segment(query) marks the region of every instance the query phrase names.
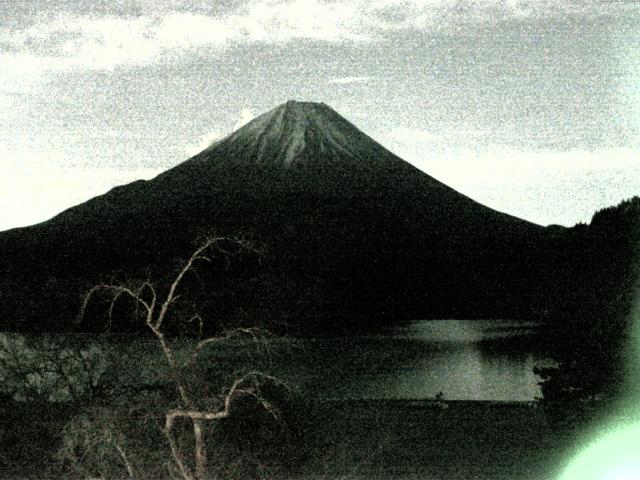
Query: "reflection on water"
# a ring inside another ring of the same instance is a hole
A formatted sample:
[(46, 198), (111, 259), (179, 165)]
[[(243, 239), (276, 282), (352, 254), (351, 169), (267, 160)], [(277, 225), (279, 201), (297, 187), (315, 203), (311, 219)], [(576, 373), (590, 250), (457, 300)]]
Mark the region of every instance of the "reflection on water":
[(454, 320), (434, 321), (418, 321), (391, 329), (381, 334), (346, 338), (328, 338), (300, 340), (277, 349), (279, 354), (273, 356), (275, 373), (296, 383), (308, 394), (316, 397), (344, 399), (349, 398), (380, 398), (425, 399), (434, 398), (441, 392), (446, 400), (468, 400), (525, 401), (540, 397), (539, 379), (532, 371), (542, 357), (536, 350), (536, 324), (488, 320), (476, 321)]

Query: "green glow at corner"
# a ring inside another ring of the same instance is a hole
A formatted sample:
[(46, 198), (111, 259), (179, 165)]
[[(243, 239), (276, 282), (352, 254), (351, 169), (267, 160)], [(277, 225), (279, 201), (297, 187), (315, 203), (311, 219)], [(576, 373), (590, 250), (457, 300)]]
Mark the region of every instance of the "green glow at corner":
[[(640, 423), (631, 423), (627, 425), (619, 424), (603, 430), (591, 444), (574, 458), (567, 469), (561, 474), (560, 480), (640, 480)], [(627, 384), (626, 393), (620, 401), (617, 409), (635, 422), (640, 414), (640, 293), (634, 301), (632, 312), (632, 325), (626, 354), (627, 360)]]
[(569, 467), (560, 478), (564, 480), (640, 480), (640, 423), (630, 427), (622, 428), (595, 442), (577, 456)]

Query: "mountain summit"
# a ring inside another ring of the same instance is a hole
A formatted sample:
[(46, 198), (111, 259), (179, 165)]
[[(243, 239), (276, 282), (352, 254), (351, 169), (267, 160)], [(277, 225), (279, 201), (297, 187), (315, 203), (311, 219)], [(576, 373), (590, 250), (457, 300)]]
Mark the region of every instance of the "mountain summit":
[(217, 142), (196, 157), (205, 160), (215, 156), (219, 156), (245, 162), (265, 165), (294, 166), (305, 166), (312, 162), (330, 166), (335, 162), (347, 162), (356, 165), (368, 161), (383, 165), (387, 162), (397, 163), (401, 160), (365, 134), (331, 108), (323, 103), (289, 101), (259, 116), (225, 138)]
[[(378, 204), (388, 204), (402, 196), (433, 197), (432, 201), (455, 204), (462, 198), (476, 209), (484, 211), (489, 210), (443, 184), (392, 153), (324, 103), (289, 101), (257, 117), (226, 137), (216, 142), (195, 156), (161, 175), (155, 183), (162, 184), (162, 189), (181, 190), (188, 184), (192, 194), (200, 190), (209, 191), (213, 185), (222, 192), (232, 188), (236, 191), (248, 190), (248, 196), (255, 196), (266, 190), (270, 196), (276, 191), (289, 194), (295, 191), (297, 197), (339, 196), (344, 198), (363, 197), (376, 198)], [(506, 218), (505, 214), (493, 213)]]
[[(202, 233), (249, 236), (269, 252), (255, 276), (227, 288), (237, 292), (236, 300), (217, 305), (216, 314), (233, 319), (239, 312), (270, 321), (285, 320), (305, 328), (405, 318), (452, 317), (503, 317), (520, 315), (529, 303), (526, 296), (539, 294), (530, 288), (535, 265), (530, 246), (548, 233), (543, 228), (483, 206), (415, 168), (383, 147), (325, 104), (291, 101), (263, 114), (191, 158), (151, 180), (132, 182), (70, 209), (42, 224), (0, 233), (1, 267), (10, 297), (0, 303), (1, 317), (15, 323), (14, 327), (65, 328), (78, 309), (78, 291), (115, 273), (124, 278), (148, 276), (150, 271), (170, 273), (178, 258), (185, 256)], [(18, 291), (10, 285), (23, 285)]]

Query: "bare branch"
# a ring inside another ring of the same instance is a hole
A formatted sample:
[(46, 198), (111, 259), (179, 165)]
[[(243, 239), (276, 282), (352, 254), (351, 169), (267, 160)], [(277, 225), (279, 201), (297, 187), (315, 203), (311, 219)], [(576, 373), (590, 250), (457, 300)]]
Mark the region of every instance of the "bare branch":
[[(113, 311), (117, 301), (124, 293), (123, 291), (118, 291), (113, 295), (108, 312), (108, 316), (107, 331), (109, 330), (112, 324)], [(138, 306), (138, 302), (136, 302), (136, 309)]]
[[(171, 418), (174, 420), (177, 418), (185, 418), (201, 420), (218, 420), (229, 416), (229, 412), (225, 410), (215, 412), (201, 411), (192, 410), (177, 409), (167, 412), (167, 418)], [(171, 426), (174, 424), (171, 422)]]
[[(203, 411), (195, 409), (173, 409), (166, 413), (166, 417), (164, 433), (168, 438), (171, 450), (180, 471), (186, 480), (199, 479), (204, 479), (206, 463), (206, 449), (204, 443), (204, 428), (203, 421), (216, 421), (230, 416), (233, 402), (238, 396), (247, 395), (256, 399), (264, 409), (279, 422), (278, 409), (261, 395), (259, 381), (269, 380), (280, 383), (275, 377), (257, 372), (250, 372), (234, 381), (224, 398), (223, 409), (216, 411)], [(177, 418), (189, 418), (193, 423), (195, 442), (195, 461), (196, 465), (195, 478), (191, 472), (185, 464), (173, 433), (173, 427)], [(246, 382), (250, 382), (247, 388), (241, 388)]]
[[(286, 386), (284, 383), (275, 377), (259, 372), (250, 372), (235, 380), (232, 384), (224, 398), (224, 402), (222, 410), (213, 412), (209, 411), (190, 410), (184, 409), (176, 409), (170, 410), (167, 414), (167, 419), (171, 418), (169, 425), (172, 427), (176, 418), (187, 418), (205, 420), (218, 420), (230, 416), (233, 402), (238, 395), (248, 395), (254, 397), (265, 407), (269, 406), (268, 410), (274, 407), (260, 396), (259, 381), (266, 381), (268, 380), (280, 385)], [(252, 381), (248, 389), (241, 387), (250, 380)]]
[(160, 312), (154, 326), (157, 329), (161, 328), (163, 322), (170, 306), (175, 300), (177, 287), (178, 288), (187, 272), (191, 270), (196, 259), (200, 257), (203, 252), (217, 242), (219, 239), (214, 237), (209, 239), (200, 247), (195, 251), (179, 272), (172, 283), (166, 298), (161, 307)]
[(189, 323), (197, 322), (198, 326), (198, 339), (202, 338), (204, 327), (204, 323), (202, 318), (199, 314), (195, 314), (188, 320), (188, 324)]
[(182, 401), (187, 407), (191, 407), (193, 404), (187, 392), (187, 389), (180, 375), (180, 369), (172, 350), (163, 333), (159, 330), (150, 325), (151, 330), (155, 335), (159, 342), (170, 368), (170, 371), (179, 394)]
[(167, 414), (165, 423), (164, 432), (169, 444), (173, 458), (184, 480), (195, 480), (190, 468), (186, 464), (178, 445), (173, 435), (173, 426), (176, 417)]
[(204, 440), (204, 425), (203, 420), (194, 418), (192, 418), (192, 422), (193, 426), (195, 443), (195, 473), (197, 478), (204, 480), (206, 475), (207, 456), (206, 447)]
[[(244, 334), (252, 338), (255, 343), (257, 343), (262, 339), (266, 338), (266, 331), (256, 327), (246, 328), (241, 328), (234, 328), (236, 329), (226, 330), (221, 336), (209, 337), (198, 342), (194, 348), (190, 359), (186, 361), (184, 365), (185, 367), (195, 362), (205, 348), (210, 345), (227, 341), (233, 338), (239, 334)], [(267, 354), (269, 354), (269, 350), (267, 345)], [(197, 318), (201, 318), (198, 315)]]
[(124, 449), (120, 446), (118, 442), (112, 439), (111, 443), (116, 450), (120, 456), (130, 478), (135, 478), (135, 473), (133, 467), (128, 458)]
[(157, 300), (157, 296), (155, 288), (151, 283), (149, 279), (142, 283), (142, 284), (138, 290), (137, 294), (140, 298), (146, 290), (150, 291), (152, 296), (152, 300), (150, 306), (152, 310), (155, 305)]
[[(251, 328), (241, 328), (225, 332), (222, 337), (213, 337), (201, 340), (194, 346), (190, 360), (179, 366), (171, 345), (165, 336), (163, 326), (171, 308), (182, 296), (178, 292), (187, 273), (192, 272), (200, 282), (195, 267), (198, 262), (212, 263), (215, 254), (210, 249), (214, 248), (228, 263), (230, 257), (240, 255), (244, 250), (259, 253), (252, 243), (242, 239), (222, 237), (210, 237), (192, 253), (174, 278), (163, 298), (159, 298), (157, 290), (149, 280), (144, 282), (135, 290), (121, 285), (103, 284), (94, 286), (85, 296), (79, 317), (79, 321), (83, 318), (92, 296), (101, 290), (111, 295), (111, 302), (109, 306), (109, 321), (111, 321), (116, 302), (123, 296), (127, 296), (134, 300), (137, 308), (142, 307), (146, 313), (145, 323), (158, 340), (179, 395), (181, 406), (166, 413), (164, 431), (179, 475), (185, 480), (205, 480), (207, 457), (204, 439), (205, 433), (204, 422), (222, 419), (230, 415), (233, 401), (240, 396), (251, 396), (268, 412), (278, 419), (277, 409), (263, 397), (260, 388), (262, 382), (269, 381), (279, 382), (273, 377), (256, 372), (251, 372), (235, 380), (223, 396), (223, 407), (217, 411), (203, 411), (197, 407), (196, 399), (191, 397), (183, 376), (184, 371), (208, 345), (240, 335), (249, 336), (255, 343), (264, 337), (259, 329)], [(195, 443), (193, 454), (193, 469), (189, 466), (174, 434), (175, 421), (180, 418), (189, 419), (192, 424)], [(129, 475), (133, 477), (133, 470), (127, 459), (124, 450), (114, 444), (127, 468)], [(195, 314), (188, 322), (197, 322), (200, 340), (204, 329), (202, 316)], [(230, 249), (222, 245), (225, 240), (235, 245), (238, 249)]]
[(94, 295), (100, 291), (104, 291), (113, 295), (112, 302), (110, 306), (109, 312), (112, 312), (114, 302), (120, 295), (126, 295), (133, 299), (135, 302), (140, 304), (144, 307), (148, 314), (151, 313), (151, 306), (130, 289), (122, 285), (100, 284), (91, 288), (85, 295), (78, 319), (78, 323), (83, 320), (90, 301)]
[(194, 264), (198, 261), (204, 261), (211, 262), (211, 257), (205, 255), (204, 252), (214, 246), (220, 252), (228, 259), (229, 256), (237, 255), (239, 252), (232, 252), (224, 249), (220, 246), (220, 242), (225, 241), (230, 241), (240, 246), (239, 251), (257, 251), (250, 242), (242, 239), (235, 239), (227, 237), (209, 237), (200, 247), (195, 250), (191, 256), (185, 263), (170, 286), (169, 291), (165, 300), (162, 304), (160, 311), (153, 327), (159, 330), (163, 323), (170, 307), (179, 297), (176, 293), (186, 274), (191, 271), (194, 272)]

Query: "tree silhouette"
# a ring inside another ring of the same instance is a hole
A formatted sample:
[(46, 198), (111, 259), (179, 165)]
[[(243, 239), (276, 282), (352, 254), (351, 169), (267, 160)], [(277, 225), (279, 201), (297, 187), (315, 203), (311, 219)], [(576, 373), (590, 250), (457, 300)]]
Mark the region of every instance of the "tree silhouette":
[[(168, 327), (172, 320), (171, 311), (183, 295), (185, 277), (190, 274), (197, 274), (196, 269), (198, 265), (212, 262), (217, 255), (227, 258), (245, 251), (257, 251), (251, 243), (242, 239), (222, 237), (212, 237), (205, 240), (192, 254), (177, 272), (165, 292), (161, 291), (148, 279), (133, 286), (118, 284), (98, 284), (91, 288), (84, 298), (79, 319), (84, 317), (91, 300), (98, 293), (106, 294), (110, 301), (108, 309), (109, 319), (113, 316), (116, 303), (125, 297), (140, 310), (143, 321), (147, 328), (154, 336), (160, 346), (178, 396), (179, 406), (165, 411), (164, 433), (169, 444), (172, 456), (180, 476), (184, 480), (203, 480), (207, 476), (206, 423), (230, 417), (234, 403), (241, 398), (251, 397), (265, 410), (277, 419), (279, 415), (278, 408), (262, 394), (261, 387), (266, 384), (281, 383), (273, 377), (257, 371), (247, 373), (237, 378), (226, 388), (218, 402), (219, 407), (214, 409), (204, 405), (201, 394), (190, 386), (185, 373), (192, 369), (198, 357), (206, 348), (232, 336), (241, 335), (256, 338), (263, 333), (254, 328), (238, 328), (224, 332), (220, 336), (201, 338), (192, 346), (190, 354), (183, 359), (178, 358), (167, 333)], [(181, 420), (189, 421), (192, 427), (193, 443), (191, 454), (184, 452), (176, 433), (176, 423)], [(198, 325), (200, 336), (204, 330), (202, 317), (196, 314), (189, 320)]]

